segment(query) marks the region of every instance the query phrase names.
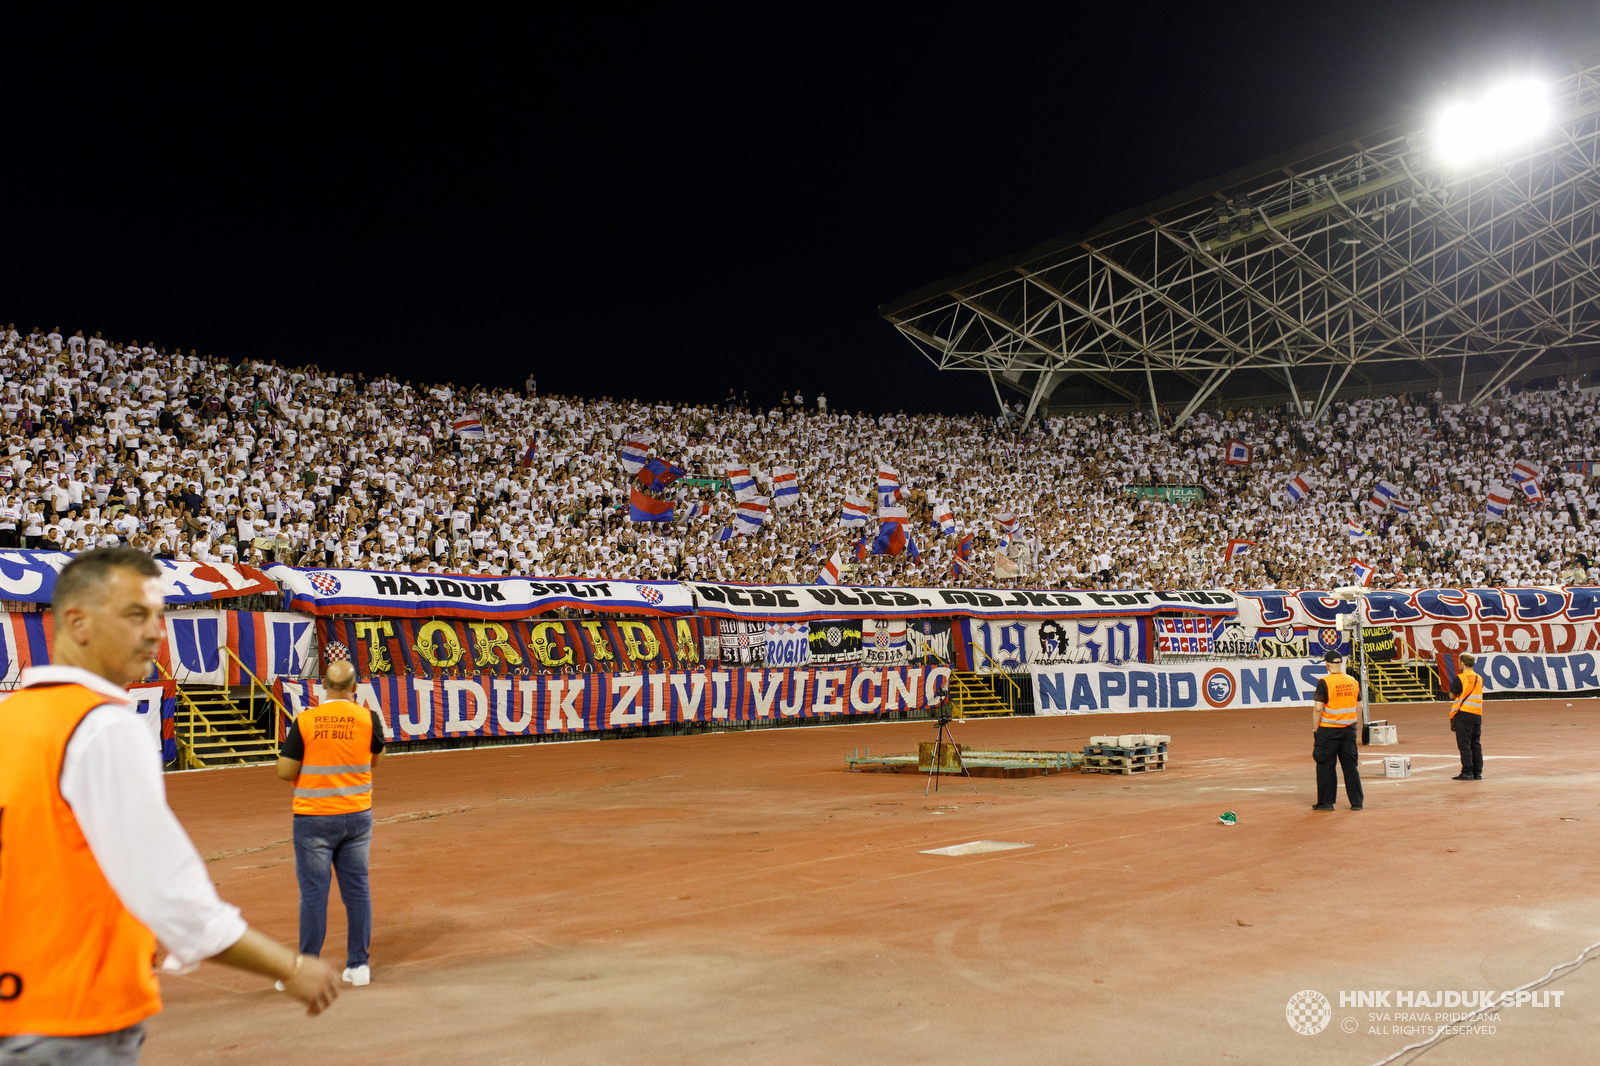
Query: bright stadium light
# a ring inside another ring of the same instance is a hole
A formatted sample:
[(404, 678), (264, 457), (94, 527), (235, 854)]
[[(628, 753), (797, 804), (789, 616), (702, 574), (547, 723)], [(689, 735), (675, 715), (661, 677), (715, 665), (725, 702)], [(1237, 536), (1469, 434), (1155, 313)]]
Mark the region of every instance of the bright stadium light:
[(1454, 165), (1463, 165), (1523, 144), (1535, 138), (1550, 126), (1553, 118), (1548, 86), (1534, 79), (1517, 79), (1491, 87), (1476, 99), (1450, 105), (1440, 114), (1436, 127), (1436, 149), (1444, 162)]

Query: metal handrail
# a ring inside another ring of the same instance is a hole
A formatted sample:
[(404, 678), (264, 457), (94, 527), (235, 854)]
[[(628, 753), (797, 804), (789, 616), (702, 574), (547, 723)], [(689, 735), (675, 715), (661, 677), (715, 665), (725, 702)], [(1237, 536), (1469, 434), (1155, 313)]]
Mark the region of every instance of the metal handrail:
[(1011, 705), (1015, 707), (1015, 698), (1021, 698), (1021, 688), (1011, 675), (1000, 669), (1000, 665), (986, 652), (974, 643), (970, 645), (973, 651), (984, 658), (992, 668), (989, 676), (1002, 676), (1014, 692), (1014, 698)]
[(280, 728), (283, 717), (287, 717), (287, 710), (283, 703), (274, 695), (270, 687), (259, 679), (254, 673), (236, 654), (231, 647), (224, 646), (223, 650), (232, 661), (237, 664), (242, 673), (250, 678), (250, 698), (253, 706), (256, 691), (258, 687), (274, 708), (272, 732), (271, 732), (274, 754), (278, 754), (280, 750)]

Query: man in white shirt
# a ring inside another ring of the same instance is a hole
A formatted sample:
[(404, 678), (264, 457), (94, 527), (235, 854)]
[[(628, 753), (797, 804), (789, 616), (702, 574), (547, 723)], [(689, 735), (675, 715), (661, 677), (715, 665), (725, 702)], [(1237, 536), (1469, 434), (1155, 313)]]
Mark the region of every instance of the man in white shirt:
[(117, 1066), (138, 1062), (145, 1019), (161, 1008), (149, 958), (158, 941), (167, 951), (163, 971), (184, 974), (206, 959), (285, 981), (287, 991), (317, 1014), (338, 996), (338, 978), (319, 959), (300, 955), (247, 926), (236, 908), (221, 901), (198, 853), (168, 806), (151, 732), (136, 716), (124, 686), (146, 677), (165, 634), (160, 567), (145, 553), (119, 549), (80, 554), (58, 576), (54, 592), (55, 636), (52, 665), (24, 670), (20, 689), (0, 704), (0, 809), (0, 849), (7, 859), (0, 882), (0, 938), (14, 991), (0, 999), (0, 1062), (17, 1066), (91, 1063)]

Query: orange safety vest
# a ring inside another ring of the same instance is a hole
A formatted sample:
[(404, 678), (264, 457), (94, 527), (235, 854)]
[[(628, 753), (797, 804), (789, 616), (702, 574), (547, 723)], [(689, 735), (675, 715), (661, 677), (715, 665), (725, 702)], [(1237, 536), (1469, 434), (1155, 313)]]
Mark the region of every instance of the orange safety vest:
[(162, 1005), (154, 972), (155, 938), (123, 905), (96, 862), (71, 809), (61, 795), (59, 781), (67, 745), (86, 714), (109, 701), (105, 696), (79, 684), (29, 686), (0, 702), (0, 918), (0, 1037), (16, 1035), (81, 1036), (118, 1031), (157, 1013)]
[(1483, 685), (1482, 678), (1470, 669), (1463, 668), (1459, 675), (1462, 686), (1462, 694), (1452, 705), (1450, 717), (1454, 718), (1457, 712), (1463, 711), (1481, 716), (1483, 712)]
[(372, 774), (371, 769), (372, 716), (368, 709), (350, 701), (335, 700), (301, 711), (296, 721), (304, 746), (304, 756), (294, 789), (293, 813), (309, 815), (331, 815), (360, 812), (371, 809)]
[(1340, 728), (1355, 725), (1358, 720), (1357, 702), (1360, 684), (1347, 674), (1330, 674), (1323, 678), (1328, 687), (1328, 699), (1321, 714), (1319, 725), (1328, 728)]

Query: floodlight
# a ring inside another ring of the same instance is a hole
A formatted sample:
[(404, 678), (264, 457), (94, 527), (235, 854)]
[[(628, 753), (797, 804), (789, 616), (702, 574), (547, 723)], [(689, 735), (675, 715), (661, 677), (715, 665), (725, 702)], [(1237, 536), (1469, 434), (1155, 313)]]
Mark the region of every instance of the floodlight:
[(1461, 165), (1521, 145), (1535, 138), (1550, 126), (1553, 118), (1548, 86), (1534, 79), (1518, 79), (1493, 86), (1475, 99), (1449, 105), (1440, 115), (1435, 128), (1437, 153), (1446, 164)]

